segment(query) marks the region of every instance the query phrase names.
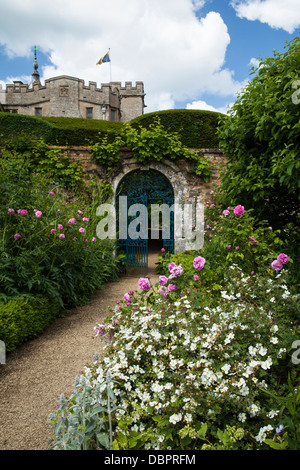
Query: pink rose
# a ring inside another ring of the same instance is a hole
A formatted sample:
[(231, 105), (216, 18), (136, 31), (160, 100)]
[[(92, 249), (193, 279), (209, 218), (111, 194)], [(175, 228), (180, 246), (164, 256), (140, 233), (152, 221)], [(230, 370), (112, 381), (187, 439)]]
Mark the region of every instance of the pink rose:
[(13, 214), (15, 212), (14, 209), (10, 208), (8, 210), (8, 214)]
[(181, 273), (182, 275), (183, 269), (181, 266), (179, 266), (176, 265), (170, 270), (171, 274), (169, 278), (170, 279), (176, 277), (180, 277)]
[(162, 286), (158, 289), (158, 293), (165, 296), (166, 297), (168, 297), (169, 293), (167, 287), (163, 286)]
[(169, 284), (168, 289), (170, 291), (175, 291), (177, 288), (177, 286), (173, 284)]
[(80, 227), (79, 230), (80, 233), (85, 233), (85, 229), (82, 227)]
[(227, 210), (224, 210), (223, 213), (226, 217), (228, 215), (231, 213)]
[(92, 240), (92, 242), (95, 242), (96, 241), (96, 237), (93, 237)]
[(198, 275), (194, 275), (194, 280), (197, 281), (199, 280), (199, 276)]
[(282, 263), (277, 259), (275, 260), (271, 263), (271, 267), (276, 271), (280, 271), (283, 267)]
[(239, 205), (235, 207), (234, 210), (234, 214), (238, 217), (239, 217), (244, 214), (245, 210), (243, 206)]
[(150, 289), (150, 283), (148, 279), (146, 278), (140, 278), (138, 282), (138, 285), (141, 290), (146, 290)]
[(161, 252), (165, 252), (165, 248), (161, 248)]
[(131, 303), (131, 298), (129, 294), (130, 293), (125, 293), (124, 296), (125, 302), (126, 300), (127, 305)]
[(17, 232), (14, 236), (15, 241), (16, 240), (19, 240), (21, 237), (22, 236), (18, 233)]
[(166, 283), (167, 285), (168, 279), (166, 276), (163, 275), (159, 277), (159, 284), (160, 286), (164, 286)]
[(21, 215), (27, 215), (27, 210), (23, 209), (22, 211), (21, 209), (21, 213), (20, 211)]
[(41, 218), (42, 216), (42, 212), (41, 211), (37, 211), (36, 210), (35, 215), (37, 218)]
[(288, 255), (287, 255), (283, 253), (281, 253), (277, 258), (278, 261), (282, 264), (287, 264), (289, 262), (289, 258)]
[(55, 231), (55, 229), (51, 229), (50, 234), (53, 234)]
[(195, 269), (199, 270), (203, 269), (204, 266), (206, 261), (204, 257), (198, 256), (200, 257), (196, 257), (193, 261), (193, 265)]
[(76, 219), (74, 218), (70, 218), (72, 219), (69, 219), (68, 223), (71, 225), (74, 225), (76, 223)]
[(59, 235), (59, 239), (61, 240), (65, 239), (65, 233), (64, 235), (63, 233)]
[(175, 266), (176, 268), (176, 264), (173, 262), (169, 264), (168, 268), (169, 272), (172, 272), (172, 270)]
[(87, 223), (88, 223), (89, 219), (85, 217), (84, 216), (82, 220)]
[(58, 228), (57, 226), (58, 230), (62, 230), (63, 229), (63, 225), (62, 224), (58, 224)]

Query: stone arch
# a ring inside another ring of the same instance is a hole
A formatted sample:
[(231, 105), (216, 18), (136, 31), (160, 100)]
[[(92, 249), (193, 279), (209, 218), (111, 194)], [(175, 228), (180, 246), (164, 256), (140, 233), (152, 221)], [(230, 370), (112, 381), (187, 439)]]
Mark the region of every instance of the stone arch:
[[(121, 166), (118, 171), (111, 180), (113, 191), (113, 197), (111, 202), (116, 209), (116, 202), (115, 198), (117, 189), (121, 181), (131, 172), (135, 170), (139, 170), (143, 171), (154, 170), (162, 174), (170, 183), (173, 189), (175, 209), (174, 218), (174, 253), (195, 248), (194, 239), (195, 237), (185, 233), (185, 225), (186, 221), (184, 216), (186, 208), (189, 206), (191, 210), (189, 218), (189, 224), (197, 226), (201, 230), (199, 226), (199, 220), (202, 224), (204, 220), (204, 207), (202, 203), (202, 198), (198, 195), (194, 195), (189, 183), (182, 171), (175, 163), (168, 161), (164, 161), (164, 163), (157, 162), (153, 162), (143, 165), (137, 162), (131, 156), (121, 159)], [(203, 244), (203, 240), (196, 245), (201, 248)]]

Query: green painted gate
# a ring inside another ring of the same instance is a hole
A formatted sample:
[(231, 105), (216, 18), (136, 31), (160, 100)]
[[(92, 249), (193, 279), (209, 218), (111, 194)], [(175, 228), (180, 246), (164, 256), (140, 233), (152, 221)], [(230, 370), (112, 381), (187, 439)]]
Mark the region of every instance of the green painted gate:
[[(151, 225), (148, 217), (152, 215), (151, 210), (157, 203), (160, 207), (163, 203), (170, 208), (174, 203), (174, 195), (172, 186), (167, 178), (160, 172), (153, 170), (133, 170), (121, 180), (117, 188), (116, 195), (117, 230), (118, 236), (118, 253), (124, 253), (126, 256), (126, 266), (141, 268), (144, 272), (148, 272), (148, 255), (149, 239), (151, 239)], [(162, 238), (162, 245), (167, 252), (174, 253), (174, 211), (169, 211), (170, 216), (169, 223), (169, 233), (167, 238)], [(132, 227), (139, 228), (132, 238)], [(141, 211), (136, 211), (136, 204), (140, 204)], [(159, 233), (164, 234), (161, 222)], [(135, 236), (139, 231), (139, 237)]]

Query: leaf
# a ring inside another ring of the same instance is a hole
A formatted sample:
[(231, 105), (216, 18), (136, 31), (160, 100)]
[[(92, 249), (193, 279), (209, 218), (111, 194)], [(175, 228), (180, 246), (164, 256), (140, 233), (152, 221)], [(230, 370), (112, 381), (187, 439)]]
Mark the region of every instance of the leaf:
[(100, 444), (101, 445), (107, 449), (109, 449), (110, 446), (109, 441), (109, 437), (107, 433), (99, 433), (96, 435), (98, 440)]
[(278, 443), (271, 439), (267, 439), (263, 442), (268, 445), (272, 448), (276, 450), (282, 450), (284, 448), (281, 443)]
[(207, 431), (207, 423), (204, 423), (201, 427), (199, 431), (197, 433), (197, 437), (198, 435), (199, 439), (205, 440), (205, 436)]

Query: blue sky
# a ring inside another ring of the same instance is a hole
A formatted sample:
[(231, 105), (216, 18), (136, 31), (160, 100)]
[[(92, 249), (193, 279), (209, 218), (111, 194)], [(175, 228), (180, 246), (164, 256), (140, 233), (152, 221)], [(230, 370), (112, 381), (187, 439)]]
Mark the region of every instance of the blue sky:
[[(286, 41), (290, 41), (300, 33), (300, 0), (84, 0), (42, 0), (2, 0), (0, 20), (0, 84), (4, 85), (19, 79), (29, 84), (33, 67), (33, 45), (40, 46), (37, 54), (41, 81), (59, 75), (71, 75), (88, 81), (96, 81), (98, 86), (109, 81), (143, 81), (145, 85), (147, 112), (162, 109), (182, 108), (213, 109), (225, 112), (227, 106), (234, 102), (236, 95), (248, 81), (251, 66), (255, 64), (258, 57), (266, 58), (273, 55), (274, 50), (283, 51)], [(111, 63), (97, 66), (96, 61), (110, 49)]]

